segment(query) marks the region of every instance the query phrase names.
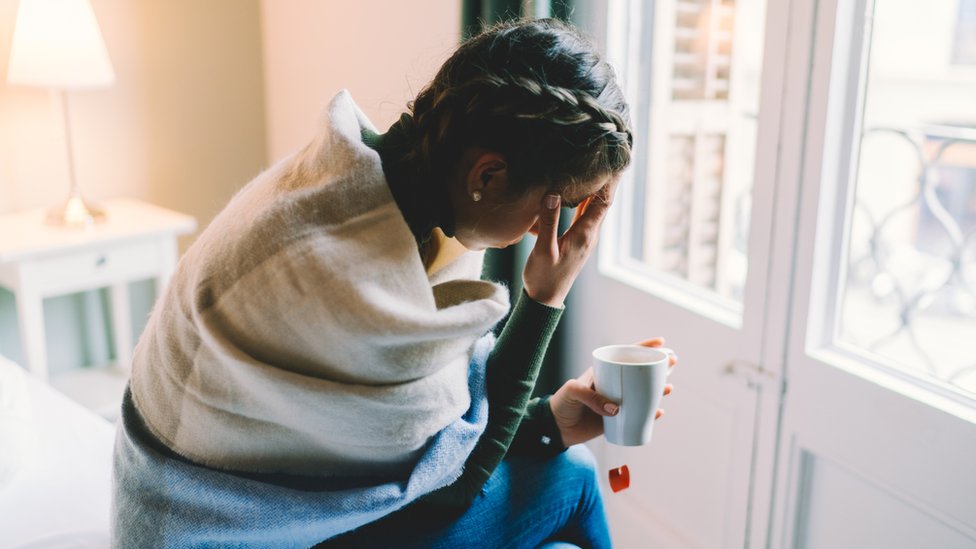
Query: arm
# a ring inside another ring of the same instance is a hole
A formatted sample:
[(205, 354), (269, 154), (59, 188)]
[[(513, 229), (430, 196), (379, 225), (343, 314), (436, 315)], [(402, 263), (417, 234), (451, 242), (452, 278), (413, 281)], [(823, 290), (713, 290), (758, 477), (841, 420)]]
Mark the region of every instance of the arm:
[(526, 412), (511, 444), (507, 455), (514, 455), (529, 456), (546, 459), (554, 456), (566, 450), (568, 446), (564, 444), (562, 436), (555, 419), (551, 406), (551, 400), (555, 395), (549, 395), (531, 399), (526, 408)]
[(453, 484), (420, 498), (421, 505), (435, 505), (463, 511), (472, 502), (507, 452), (522, 419), (552, 333), (561, 314), (564, 300), (595, 245), (600, 225), (610, 205), (617, 179), (613, 178), (595, 195), (581, 205), (571, 226), (562, 236), (558, 235), (559, 195), (546, 195), (540, 206), (537, 241), (527, 261), (523, 274), (524, 291), (488, 360), (486, 377), (489, 408), (488, 426), (466, 463), (464, 474)]
[(522, 293), (516, 305), (487, 361), (486, 386), (489, 403), (489, 414), (487, 428), (466, 462), (463, 475), (451, 485), (426, 495), (418, 501), (424, 504), (464, 509), (473, 501), (506, 453), (518, 429), (533, 390), (546, 350), (563, 310), (540, 304)]

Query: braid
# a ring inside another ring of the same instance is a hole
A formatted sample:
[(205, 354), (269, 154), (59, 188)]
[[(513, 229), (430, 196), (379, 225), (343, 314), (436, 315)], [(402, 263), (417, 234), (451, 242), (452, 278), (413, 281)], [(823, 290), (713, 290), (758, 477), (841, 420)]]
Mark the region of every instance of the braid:
[[(587, 123), (608, 124), (601, 127), (610, 131), (629, 132), (622, 117), (616, 113), (603, 108), (595, 98), (584, 92), (546, 83), (526, 76), (510, 76), (506, 78), (496, 75), (485, 75), (467, 84), (473, 87), (492, 87), (496, 89), (511, 87), (524, 92), (529, 97), (538, 101), (542, 105), (542, 109), (527, 109), (528, 103), (515, 102), (495, 104), (489, 107), (491, 114), (499, 116), (510, 116), (521, 118), (543, 119), (554, 124), (568, 126)], [(474, 95), (468, 103), (465, 114), (474, 114), (484, 96)]]
[(595, 50), (574, 28), (552, 19), (499, 25), (468, 41), (447, 61), (433, 81), (409, 104), (414, 117), (415, 146), (410, 159), (418, 171), (437, 179), (443, 179), (464, 146), (481, 146), (502, 153), (508, 161), (510, 179), (523, 185), (569, 183), (619, 171), (628, 165), (633, 138), (627, 119), (627, 108), (610, 67), (596, 55)]

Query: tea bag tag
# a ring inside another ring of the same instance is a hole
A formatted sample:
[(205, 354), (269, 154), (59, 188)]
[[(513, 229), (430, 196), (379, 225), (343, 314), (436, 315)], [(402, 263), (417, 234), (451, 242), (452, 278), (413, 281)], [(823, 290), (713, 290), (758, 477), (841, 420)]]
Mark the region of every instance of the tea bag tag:
[(628, 465), (623, 465), (619, 467), (609, 470), (609, 483), (612, 490), (615, 493), (619, 492), (629, 487), (630, 483), (630, 477)]

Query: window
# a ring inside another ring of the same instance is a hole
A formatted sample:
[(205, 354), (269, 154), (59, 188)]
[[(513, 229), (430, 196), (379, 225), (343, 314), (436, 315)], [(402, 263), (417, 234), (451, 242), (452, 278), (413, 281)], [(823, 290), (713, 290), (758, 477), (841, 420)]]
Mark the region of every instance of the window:
[(976, 65), (976, 0), (959, 0), (957, 24), (956, 23), (952, 62), (959, 65)]
[(621, 70), (634, 112), (637, 138), (632, 177), (621, 192), (628, 211), (620, 216), (610, 254), (611, 271), (624, 272), (630, 282), (655, 284), (670, 288), (662, 297), (702, 301), (697, 308), (737, 324), (747, 271), (746, 249), (755, 153), (765, 11), (765, 0), (659, 0), (651, 2), (632, 1), (612, 3), (611, 21), (617, 23), (610, 36), (624, 36), (611, 51), (611, 57)]
[[(976, 100), (976, 72), (965, 75), (951, 69), (958, 60), (961, 21), (956, 20), (955, 0), (943, 0), (924, 4), (878, 2), (875, 7), (872, 43), (856, 174), (855, 205), (837, 338), (841, 343), (884, 364), (976, 394)], [(950, 36), (956, 28), (956, 56), (944, 55), (944, 46), (929, 37)], [(969, 5), (976, 7), (976, 3), (960, 1), (959, 14)]]

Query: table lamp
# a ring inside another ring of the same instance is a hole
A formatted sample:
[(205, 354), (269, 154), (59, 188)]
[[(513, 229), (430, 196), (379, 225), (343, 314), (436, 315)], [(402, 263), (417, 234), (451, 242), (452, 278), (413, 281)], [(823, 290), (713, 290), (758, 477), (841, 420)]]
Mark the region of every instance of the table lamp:
[(69, 194), (64, 204), (51, 210), (46, 221), (53, 225), (88, 226), (105, 218), (104, 212), (83, 198), (79, 189), (75, 174), (67, 96), (67, 90), (107, 87), (114, 82), (114, 72), (97, 22), (88, 0), (21, 0), (16, 19), (7, 78), (7, 83), (50, 88), (63, 114), (69, 181)]

